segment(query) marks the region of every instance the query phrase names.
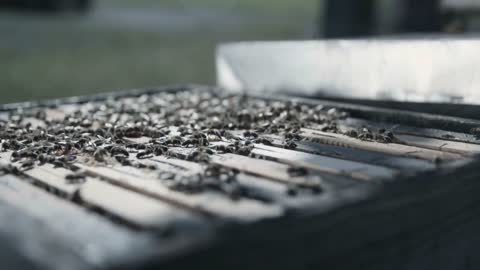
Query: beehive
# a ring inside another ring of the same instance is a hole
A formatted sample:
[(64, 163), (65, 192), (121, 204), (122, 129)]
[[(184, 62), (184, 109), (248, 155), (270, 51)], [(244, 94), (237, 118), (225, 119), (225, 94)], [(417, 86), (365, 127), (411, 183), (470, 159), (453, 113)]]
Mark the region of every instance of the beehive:
[(475, 236), (463, 234), (478, 225), (476, 195), (479, 189), (476, 154), (479, 150), (480, 122), (471, 120), (332, 102), (288, 97), (232, 95), (203, 85), (132, 91), (125, 93), (3, 106), (0, 114), (1, 164), (3, 174), (0, 178), (0, 238), (6, 250), (0, 257), (10, 267), (36, 267), (42, 269), (69, 269), (209, 266), (223, 268), (265, 267), (283, 269), (322, 267), (334, 269), (384, 269), (402, 269), (409, 267), (431, 266), (437, 269), (463, 263), (475, 264), (472, 247), (476, 241)]

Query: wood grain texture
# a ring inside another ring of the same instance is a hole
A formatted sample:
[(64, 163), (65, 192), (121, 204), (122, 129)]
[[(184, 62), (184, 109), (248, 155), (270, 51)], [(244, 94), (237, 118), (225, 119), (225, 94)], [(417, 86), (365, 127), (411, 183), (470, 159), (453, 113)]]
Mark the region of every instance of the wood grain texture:
[(263, 145), (255, 144), (252, 153), (257, 156), (264, 157), (278, 161), (315, 170), (328, 173), (343, 175), (362, 180), (384, 179), (393, 178), (398, 172), (396, 170), (379, 166), (362, 163), (317, 155), (273, 147)]
[(146, 178), (141, 171), (134, 168), (128, 168), (128, 172), (123, 168), (93, 167), (80, 165), (78, 166), (91, 174), (105, 179), (114, 184), (143, 194), (181, 207), (213, 217), (217, 216), (241, 222), (249, 222), (264, 218), (271, 218), (281, 216), (283, 211), (281, 207), (267, 204), (249, 199), (245, 199), (233, 200), (223, 195), (212, 192), (207, 192), (196, 194), (187, 194), (170, 189), (156, 179)]
[(72, 198), (78, 190), (81, 184), (71, 184), (66, 181), (66, 176), (72, 174), (73, 172), (64, 168), (58, 168), (53, 165), (49, 164), (45, 164), (45, 165), (33, 168), (33, 169), (25, 171), (25, 175), (29, 176), (36, 180), (45, 186), (56, 190), (68, 198)]
[(302, 135), (307, 138), (311, 139), (315, 142), (355, 148), (386, 153), (406, 157), (412, 157), (427, 160), (434, 161), (438, 159), (447, 160), (460, 159), (462, 155), (449, 153), (417, 147), (394, 143), (390, 143), (388, 144), (368, 141), (364, 141), (344, 135), (327, 133), (315, 130), (307, 129), (302, 129)]
[(465, 155), (474, 155), (480, 153), (480, 145), (461, 142), (449, 141), (441, 139), (429, 138), (412, 135), (397, 135), (396, 137), (407, 145), (421, 147), (429, 149), (442, 151), (460, 154)]
[(384, 128), (390, 130), (396, 134), (403, 134), (410, 135), (433, 138), (447, 140), (452, 141), (463, 142), (471, 144), (480, 144), (480, 141), (477, 136), (468, 132), (457, 132), (446, 129), (422, 128), (395, 123), (387, 122), (380, 122), (382, 123), (356, 118), (349, 118), (340, 122), (344, 124), (344, 125), (354, 127), (361, 127), (365, 126), (379, 129)]
[(200, 217), (171, 205), (119, 187), (114, 186), (106, 182), (93, 178), (88, 178), (85, 184), (83, 184), (79, 191), (79, 197), (85, 203), (100, 208), (125, 220), (141, 227), (154, 229), (180, 231), (184, 229), (191, 230), (197, 230), (206, 229), (207, 222)]
[[(294, 150), (309, 153), (316, 154), (360, 162), (387, 167), (400, 170), (404, 173), (413, 173), (435, 169), (436, 165), (431, 162), (414, 158), (400, 157), (394, 155), (390, 155), (373, 151), (364, 150), (325, 144), (324, 144), (304, 140), (295, 142), (297, 146)], [(278, 136), (274, 135), (266, 135), (265, 138), (271, 140), (272, 144), (278, 147), (282, 146), (285, 141)]]
[[(246, 174), (244, 170), (236, 176), (236, 181), (250, 194), (254, 197), (260, 198), (290, 210), (294, 209), (299, 210), (309, 204), (314, 204), (318, 195), (292, 196), (289, 195), (289, 183), (283, 183), (273, 180), (256, 176), (251, 174)], [(155, 164), (159, 170), (172, 173), (191, 175), (202, 173), (205, 167), (198, 163), (172, 158), (167, 158), (160, 156), (148, 159), (151, 163), (147, 164)]]
[[(348, 119), (341, 122), (342, 123), (349, 123), (347, 124), (340, 124), (339, 129), (343, 132), (353, 129), (359, 129), (363, 127), (379, 129), (388, 129), (395, 133), (395, 137), (399, 143), (411, 146), (448, 152), (465, 155), (470, 154), (475, 154), (480, 152), (480, 146), (478, 143), (478, 139), (474, 138), (476, 136), (463, 133), (443, 131), (432, 129), (413, 129), (413, 128), (400, 125), (375, 123), (370, 121), (363, 121), (356, 119)], [(319, 130), (320, 126), (312, 127), (312, 129)]]
[[(73, 269), (77, 266), (101, 267), (111, 264), (118, 260), (122, 261), (126, 259), (135, 257), (139, 254), (131, 251), (137, 249), (149, 249), (153, 247), (151, 240), (145, 234), (135, 234), (131, 231), (115, 224), (76, 205), (55, 197), (40, 189), (16, 177), (10, 175), (0, 177), (0, 201), (15, 210), (17, 216), (32, 220), (20, 225), (25, 234), (15, 241), (25, 244), (20, 248), (26, 248), (25, 255), (34, 256), (36, 260), (43, 261), (56, 269)], [(35, 247), (45, 236), (46, 240), (55, 242), (51, 251), (44, 247)], [(15, 233), (16, 228), (5, 228), (7, 220), (2, 218), (2, 227), (5, 233)], [(54, 245), (63, 246), (61, 251), (54, 249)], [(59, 257), (56, 261), (51, 261), (51, 256)], [(74, 263), (68, 261), (76, 258)], [(47, 232), (41, 233), (42, 230)]]

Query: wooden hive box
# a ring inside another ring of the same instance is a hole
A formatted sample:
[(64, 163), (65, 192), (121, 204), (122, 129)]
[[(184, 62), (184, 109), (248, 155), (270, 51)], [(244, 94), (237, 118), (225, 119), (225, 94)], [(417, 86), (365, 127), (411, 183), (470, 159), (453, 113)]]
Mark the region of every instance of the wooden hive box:
[(480, 121), (327, 101), (285, 97), (232, 95), (205, 86), (181, 86), (34, 103), (3, 105), (0, 114), (1, 165), (0, 188), (0, 260), (5, 269), (156, 269), (163, 267), (178, 269), (197, 267), (240, 269), (319, 269), (474, 269), (480, 265), (476, 250), (480, 239), (477, 228), (480, 223), (478, 195), (480, 188), (477, 153), (480, 149)]

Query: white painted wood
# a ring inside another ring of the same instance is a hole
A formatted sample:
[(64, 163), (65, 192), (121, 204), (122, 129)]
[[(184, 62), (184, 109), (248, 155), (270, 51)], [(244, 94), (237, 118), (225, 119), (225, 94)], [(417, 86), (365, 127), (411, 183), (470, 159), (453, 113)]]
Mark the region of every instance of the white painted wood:
[[(112, 263), (118, 260), (132, 259), (139, 255), (139, 250), (153, 248), (153, 242), (144, 233), (134, 233), (126, 228), (114, 224), (99, 215), (90, 212), (82, 207), (61, 199), (12, 175), (0, 176), (0, 201), (7, 203), (19, 211), (19, 215), (24, 214), (34, 218), (58, 235), (59, 241), (64, 242), (75, 252), (92, 264), (97, 266)], [(32, 237), (29, 241), (36, 241)], [(57, 260), (63, 260), (60, 256)], [(30, 225), (36, 227), (34, 223)]]
[(142, 227), (151, 228), (167, 229), (171, 226), (192, 223), (196, 218), (190, 213), (166, 203), (145, 196), (113, 185), (94, 178), (89, 178), (87, 182), (81, 187), (79, 195), (82, 200), (87, 203), (95, 206), (135, 224)]
[(45, 164), (42, 166), (35, 166), (33, 169), (25, 171), (25, 175), (29, 176), (38, 181), (48, 186), (56, 189), (70, 197), (77, 191), (81, 184), (69, 184), (66, 179), (66, 175), (73, 174), (73, 172), (64, 168), (56, 168), (51, 164)]
[(224, 195), (213, 192), (207, 192), (196, 194), (188, 194), (172, 190), (167, 187), (157, 179), (151, 178), (146, 178), (143, 171), (133, 168), (128, 168), (129, 173), (126, 172), (124, 168), (92, 167), (90, 166), (78, 165), (83, 169), (89, 173), (103, 178), (114, 184), (143, 193), (172, 204), (211, 215), (243, 222), (251, 222), (267, 218), (279, 217), (283, 214), (283, 210), (280, 206), (267, 204), (257, 201), (249, 199), (244, 199), (232, 200)]
[(216, 51), (217, 71), (217, 84), (221, 87), (234, 92), (249, 91), (255, 93), (277, 93), (286, 90), (297, 94), (310, 95), (320, 93), (331, 96), (366, 99), (382, 99), (404, 101), (450, 102), (453, 97), (462, 98), (465, 103), (480, 103), (480, 95), (477, 90), (480, 85), (480, 78), (476, 67), (480, 65), (479, 40), (475, 39), (401, 39), (346, 40), (265, 42), (244, 42), (220, 45)]

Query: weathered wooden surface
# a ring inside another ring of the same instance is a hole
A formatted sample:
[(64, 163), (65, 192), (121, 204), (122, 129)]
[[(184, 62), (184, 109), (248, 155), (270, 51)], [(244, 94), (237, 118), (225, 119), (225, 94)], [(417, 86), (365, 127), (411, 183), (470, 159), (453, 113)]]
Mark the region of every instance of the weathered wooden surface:
[[(113, 225), (107, 220), (96, 214), (49, 194), (25, 181), (14, 176), (1, 176), (0, 181), (0, 201), (5, 211), (1, 213), (11, 217), (2, 218), (2, 227), (6, 233), (11, 234), (23, 255), (41, 263), (45, 263), (50, 269), (80, 269), (87, 266), (94, 267), (116, 263), (117, 260), (132, 259), (140, 254), (133, 250), (147, 250), (157, 247), (146, 233), (134, 233), (120, 227)], [(56, 261), (51, 258), (52, 254), (56, 254)], [(9, 223), (16, 227), (8, 228)], [(8, 213), (13, 210), (16, 214)]]
[[(378, 165), (399, 170), (405, 169), (417, 171), (433, 170), (436, 166), (430, 162), (413, 158), (401, 157), (378, 152), (359, 149), (349, 148), (327, 144), (321, 144), (305, 140), (303, 141), (297, 142), (297, 146), (296, 150), (298, 151), (321, 155), (339, 158), (347, 160), (357, 161), (365, 163)], [(282, 140), (279, 136), (271, 135), (265, 135), (266, 138), (272, 141), (275, 146), (281, 146)]]
[[(229, 96), (203, 89), (185, 91), (133, 92), (123, 97), (98, 97), (91, 99), (67, 100), (68, 105), (51, 101), (49, 107), (5, 106), (0, 115), (0, 191), (0, 215), (12, 220), (2, 219), (0, 233), (9, 253), (2, 254), (12, 266), (45, 269), (81, 269), (113, 267), (204, 267), (304, 269), (323, 267), (341, 269), (412, 269), (462, 267), (455, 259), (465, 260), (472, 266), (479, 262), (469, 257), (475, 254), (464, 247), (480, 240), (461, 234), (473, 230), (480, 207), (476, 198), (479, 187), (475, 181), (476, 153), (480, 150), (476, 135), (480, 122), (469, 120), (403, 112), (329, 102), (305, 100), (291, 101)], [(59, 260), (45, 259), (55, 253)], [(35, 235), (36, 226), (45, 233)]]
[(141, 172), (131, 168), (127, 171), (119, 171), (114, 169), (103, 167), (84, 168), (90, 173), (101, 177), (107, 179), (111, 182), (120, 186), (140, 192), (152, 197), (189, 208), (193, 211), (204, 213), (208, 216), (217, 216), (227, 219), (231, 218), (237, 220), (253, 221), (262, 217), (274, 217), (282, 215), (282, 209), (276, 206), (271, 206), (263, 204), (247, 199), (242, 199), (234, 201), (214, 193), (215, 192), (208, 192), (200, 194), (192, 194), (188, 195), (170, 190), (163, 185), (155, 182), (155, 179), (149, 179), (142, 175)]

